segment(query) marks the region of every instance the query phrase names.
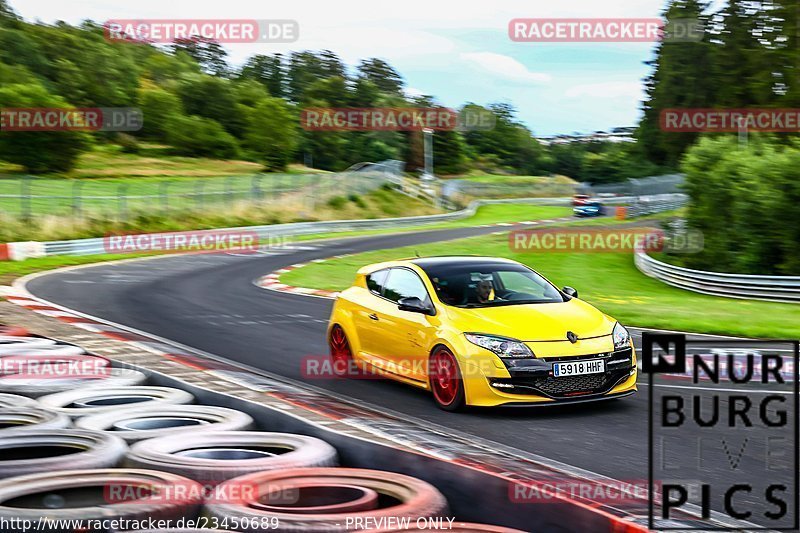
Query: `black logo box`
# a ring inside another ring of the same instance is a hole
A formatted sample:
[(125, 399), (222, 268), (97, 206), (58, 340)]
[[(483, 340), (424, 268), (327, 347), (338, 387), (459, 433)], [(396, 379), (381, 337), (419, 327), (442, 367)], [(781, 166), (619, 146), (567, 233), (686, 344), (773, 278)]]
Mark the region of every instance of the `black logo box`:
[[(654, 498), (654, 470), (653, 455), (654, 419), (653, 415), (654, 399), (654, 375), (660, 373), (686, 374), (687, 342), (696, 345), (714, 345), (723, 342), (727, 345), (745, 344), (750, 349), (759, 344), (784, 344), (792, 346), (794, 363), (793, 374), (793, 400), (792, 405), (794, 416), (793, 433), (794, 447), (793, 484), (794, 492), (792, 500), (794, 509), (794, 524), (790, 527), (778, 528), (747, 525), (747, 531), (796, 531), (800, 529), (800, 461), (800, 340), (760, 340), (750, 339), (686, 340), (686, 335), (682, 334), (643, 332), (641, 357), (642, 365), (642, 372), (648, 374), (648, 528), (655, 531)], [(742, 531), (742, 527), (694, 527), (683, 525), (679, 527), (659, 527), (657, 531)], [(654, 363), (653, 354), (656, 347), (671, 356), (672, 360), (659, 356), (658, 361)]]

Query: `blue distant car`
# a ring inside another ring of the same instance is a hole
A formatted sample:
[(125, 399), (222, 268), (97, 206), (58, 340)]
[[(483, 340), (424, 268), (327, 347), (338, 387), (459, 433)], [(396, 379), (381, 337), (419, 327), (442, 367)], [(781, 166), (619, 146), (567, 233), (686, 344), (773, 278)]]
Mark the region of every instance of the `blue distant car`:
[(589, 201), (581, 205), (574, 207), (574, 215), (578, 217), (590, 217), (603, 216), (605, 213), (605, 208), (600, 202), (596, 201)]

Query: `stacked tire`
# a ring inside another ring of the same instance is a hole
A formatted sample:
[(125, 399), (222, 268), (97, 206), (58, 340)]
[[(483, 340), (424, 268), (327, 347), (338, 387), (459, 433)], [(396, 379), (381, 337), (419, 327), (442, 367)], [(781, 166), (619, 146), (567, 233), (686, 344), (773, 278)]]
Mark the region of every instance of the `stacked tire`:
[[(388, 519), (406, 519), (406, 524), (416, 525), (418, 520), (447, 520), (448, 502), (436, 488), (423, 480), (391, 472), (339, 467), (337, 450), (316, 437), (258, 430), (251, 415), (231, 408), (195, 404), (194, 395), (180, 389), (146, 385), (146, 375), (135, 370), (114, 367), (110, 360), (85, 353), (80, 347), (30, 335), (25, 329), (0, 328), (0, 523), (11, 525), (2, 532), (27, 533), (43, 514), (54, 520), (170, 520), (174, 523), (200, 524), (248, 533), (269, 530), (292, 532), (329, 532), (373, 529)], [(75, 365), (87, 365), (100, 369), (95, 376), (64, 377), (58, 373)], [(456, 524), (451, 531), (513, 533), (510, 529), (471, 524)], [(56, 376), (25, 375), (19, 368), (50, 368)], [(212, 529), (160, 529), (162, 533), (214, 533)], [(55, 526), (42, 530), (52, 533), (75, 533)]]

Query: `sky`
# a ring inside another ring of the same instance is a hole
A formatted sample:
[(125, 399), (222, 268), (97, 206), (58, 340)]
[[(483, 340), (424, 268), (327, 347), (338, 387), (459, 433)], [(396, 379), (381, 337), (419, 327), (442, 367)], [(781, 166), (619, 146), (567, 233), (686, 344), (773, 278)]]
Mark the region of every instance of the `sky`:
[(285, 44), (226, 44), (232, 64), (241, 65), (251, 54), (330, 49), (338, 54), (351, 69), (367, 56), (385, 59), (404, 76), (407, 93), (433, 95), (439, 103), (455, 108), (469, 101), (483, 105), (495, 102), (510, 102), (517, 110), (519, 119), (538, 136), (589, 132), (636, 124), (640, 115), (643, 81), (651, 69), (644, 62), (652, 58), (655, 43), (515, 43), (508, 37), (508, 21), (517, 18), (657, 18), (664, 9), (665, 0), (488, 0), (405, 0), (399, 1), (353, 0), (294, 0), (282, 2), (179, 0), (10, 0), (11, 6), (27, 20), (51, 23), (59, 19), (75, 25), (88, 18), (100, 23), (112, 19), (293, 19), (299, 22), (300, 36), (296, 42)]

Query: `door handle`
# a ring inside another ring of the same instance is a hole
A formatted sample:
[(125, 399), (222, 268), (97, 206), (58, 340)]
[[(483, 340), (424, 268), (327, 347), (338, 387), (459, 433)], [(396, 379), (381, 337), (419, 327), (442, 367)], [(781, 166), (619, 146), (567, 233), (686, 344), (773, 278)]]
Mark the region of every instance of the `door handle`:
[(375, 321), (379, 320), (379, 318), (376, 313), (371, 313), (373, 314), (368, 315), (370, 319)]

